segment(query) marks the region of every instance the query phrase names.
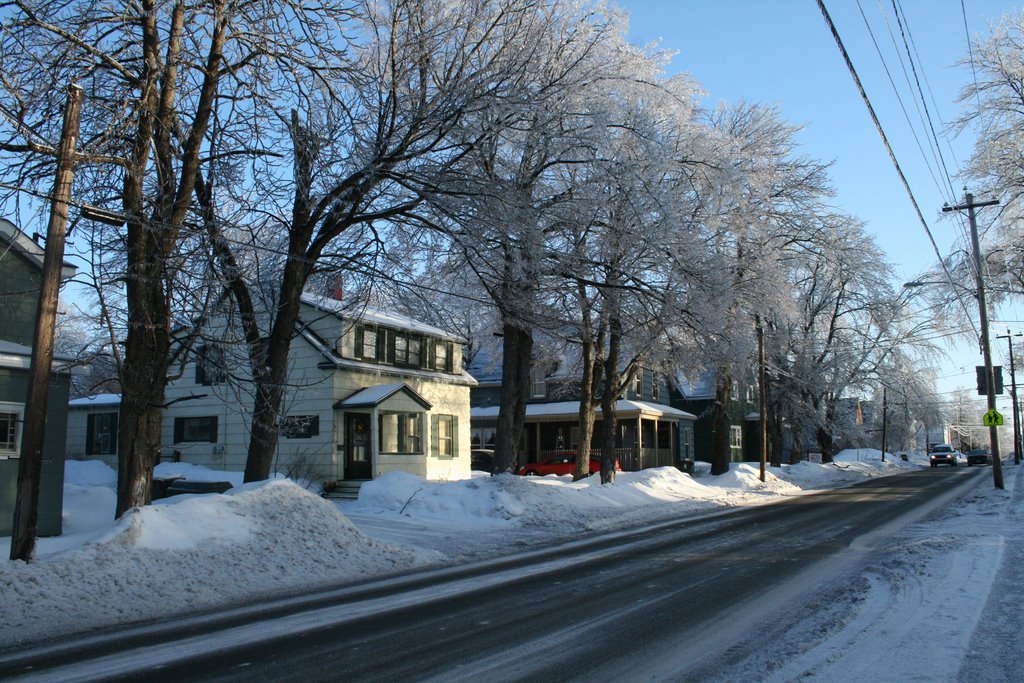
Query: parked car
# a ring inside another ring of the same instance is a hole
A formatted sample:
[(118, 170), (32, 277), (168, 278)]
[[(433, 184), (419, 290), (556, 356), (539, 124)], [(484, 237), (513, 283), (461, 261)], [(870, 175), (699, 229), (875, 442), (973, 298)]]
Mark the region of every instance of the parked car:
[(991, 454), (987, 448), (979, 448), (968, 451), (966, 458), (966, 462), (968, 466), (977, 464), (980, 465), (992, 465)]
[(949, 444), (938, 444), (932, 450), (930, 457), (930, 463), (931, 467), (935, 467), (941, 464), (945, 464), (954, 467), (958, 465), (961, 454)]
[(494, 451), (489, 449), (473, 449), (471, 452), (471, 469), (476, 471), (493, 472), (494, 456)]
[[(569, 475), (575, 473), (576, 453), (563, 453), (550, 455), (537, 462), (527, 464), (519, 469), (518, 474), (525, 476), (542, 476), (551, 474), (560, 475)], [(600, 472), (601, 466), (600, 458), (591, 458), (588, 471), (592, 474)], [(622, 471), (617, 460), (615, 470)]]

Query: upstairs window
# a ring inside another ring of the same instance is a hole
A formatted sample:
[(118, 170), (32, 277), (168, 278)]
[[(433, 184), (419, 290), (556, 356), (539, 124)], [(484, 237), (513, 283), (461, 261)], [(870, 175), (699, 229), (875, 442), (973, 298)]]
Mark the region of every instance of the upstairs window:
[(531, 369), (530, 374), (530, 396), (533, 398), (546, 398), (546, 376), (543, 370), (539, 369)]
[(635, 374), (633, 380), (633, 385), (632, 389), (633, 393), (636, 398), (641, 398), (643, 394), (642, 395), (643, 381), (643, 370), (638, 369)]
[(199, 347), (196, 356), (196, 371), (195, 380), (198, 385), (208, 386), (221, 384), (227, 381), (227, 373), (225, 365), (225, 355), (222, 347), (214, 344), (204, 344)]
[(657, 402), (660, 398), (660, 379), (658, 373), (653, 373), (652, 382), (652, 399)]
[(453, 344), (451, 341), (437, 340), (433, 340), (433, 346), (434, 354), (432, 368), (444, 372), (453, 372)]
[(361, 348), (361, 357), (368, 360), (377, 360), (377, 332), (375, 328), (368, 327), (363, 329)]

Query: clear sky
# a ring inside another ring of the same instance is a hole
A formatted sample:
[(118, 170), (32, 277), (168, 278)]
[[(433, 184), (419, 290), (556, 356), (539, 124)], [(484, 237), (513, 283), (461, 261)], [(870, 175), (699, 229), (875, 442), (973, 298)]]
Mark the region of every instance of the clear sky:
[[(815, 0), (621, 0), (619, 4), (632, 14), (631, 37), (634, 42), (659, 41), (663, 48), (678, 51), (670, 70), (690, 72), (708, 93), (706, 103), (749, 101), (776, 104), (788, 121), (807, 125), (799, 137), (805, 154), (833, 162), (832, 173), (838, 207), (862, 219), (893, 263), (898, 283), (916, 279), (936, 262), (936, 256)], [(942, 254), (966, 247), (963, 225), (940, 213), (943, 202), (958, 203), (965, 181), (956, 178), (974, 143), (969, 133), (951, 141), (944, 131), (959, 114), (959, 90), (972, 78), (970, 67), (956, 65), (968, 55), (967, 35), (987, 34), (990, 25), (1007, 13), (1020, 11), (1020, 4), (1001, 0), (897, 0), (931, 119), (943, 147), (946, 171), (929, 151), (927, 161), (918, 144), (928, 151), (930, 132), (910, 83), (914, 83), (891, 0), (824, 0)], [(973, 384), (973, 365), (982, 363), (976, 345), (969, 342), (954, 350), (941, 372), (940, 391)], [(1015, 332), (1024, 328), (1024, 318), (1013, 308), (995, 314), (997, 321), (1008, 317)], [(1006, 340), (993, 350), (996, 364), (1002, 363)], [(1007, 325), (1000, 321), (993, 333), (1005, 333)], [(895, 91), (913, 123), (909, 125)], [(890, 85), (886, 64), (896, 87)]]

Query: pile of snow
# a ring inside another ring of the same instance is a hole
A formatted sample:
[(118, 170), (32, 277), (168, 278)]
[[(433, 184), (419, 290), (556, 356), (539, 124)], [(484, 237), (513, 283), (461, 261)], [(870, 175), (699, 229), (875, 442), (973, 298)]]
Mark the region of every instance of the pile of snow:
[[(0, 563), (0, 629), (24, 641), (240, 603), (248, 600), (357, 581), (433, 564), (510, 551), (518, 546), (678, 515), (762, 503), (811, 490), (829, 488), (923, 464), (861, 453), (840, 453), (838, 465), (801, 464), (768, 469), (761, 483), (757, 464), (735, 464), (727, 474), (714, 477), (702, 466), (693, 477), (670, 467), (619, 473), (614, 485), (602, 486), (598, 475), (574, 483), (569, 476), (525, 477), (506, 475), (433, 483), (408, 474), (391, 473), (363, 485), (358, 502), (330, 503), (285, 478), (242, 486), (241, 473), (217, 471), (181, 463), (162, 463), (154, 474), (159, 478), (182, 476), (192, 481), (228, 481), (235, 487), (225, 494), (175, 496), (129, 512), (114, 521), (116, 473), (100, 461), (66, 462), (63, 537), (39, 540), (36, 561)], [(0, 539), (0, 547), (9, 548), (9, 539)]]
[[(331, 585), (420, 566), (435, 557), (369, 540), (340, 513), (336, 506), (285, 479), (236, 487), (224, 495), (181, 495), (130, 511), (77, 547), (68, 548), (58, 539), (41, 539), (39, 558), (31, 563), (5, 561), (0, 567), (0, 627), (11, 638), (29, 640), (113, 624), (133, 622), (243, 602), (258, 596), (270, 596), (317, 586)], [(68, 522), (81, 512), (81, 500), (66, 500)], [(71, 464), (69, 488), (83, 488), (75, 480), (75, 466)], [(108, 507), (108, 521), (113, 519), (113, 506)], [(106, 496), (96, 499), (105, 508)]]

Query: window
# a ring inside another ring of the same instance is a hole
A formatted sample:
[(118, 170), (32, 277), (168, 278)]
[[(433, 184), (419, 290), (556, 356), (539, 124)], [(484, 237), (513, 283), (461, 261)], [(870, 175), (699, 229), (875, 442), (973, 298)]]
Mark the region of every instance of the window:
[(435, 455), (440, 458), (454, 458), (457, 452), (457, 420), (456, 416), (448, 415), (434, 415), (432, 420), (433, 432), (433, 450)]
[(174, 443), (203, 442), (217, 442), (218, 420), (217, 416), (205, 416), (203, 417), (185, 417), (175, 418), (174, 425)]
[(633, 381), (633, 385), (632, 390), (635, 397), (640, 398), (642, 397), (642, 389), (643, 371), (638, 369), (635, 374)]
[(416, 454), (422, 453), (422, 413), (381, 413), (379, 420), (380, 450), (385, 453)]
[(406, 364), (408, 361), (408, 338), (404, 335), (395, 335), (394, 346), (395, 364)]
[(421, 339), (413, 337), (408, 340), (408, 364), (415, 367), (420, 367), (421, 363)]
[(196, 356), (196, 371), (195, 380), (197, 384), (207, 386), (225, 383), (227, 375), (223, 348), (217, 345), (205, 344), (199, 347)]
[(539, 369), (531, 369), (530, 376), (531, 389), (530, 390), (530, 396), (534, 398), (542, 398), (546, 397), (546, 377), (544, 371)]
[(658, 373), (654, 372), (656, 373), (652, 373), (652, 399), (657, 402), (660, 398), (660, 379)]
[(434, 363), (432, 367), (437, 370), (448, 372), (452, 372), (452, 355), (451, 342), (446, 341), (436, 340), (434, 343)]
[(17, 457), (20, 452), (20, 446), (21, 426), (23, 422), (23, 408), (22, 404), (6, 403), (0, 403), (0, 457)]
[(739, 455), (742, 450), (742, 427), (734, 425), (730, 427), (730, 446), (733, 456)]
[(113, 454), (117, 452), (117, 434), (118, 412), (113, 412), (91, 414), (87, 416), (86, 455), (92, 455)]
[(495, 442), (496, 429), (492, 427), (486, 428), (475, 428), (471, 429), (471, 446), (475, 449), (493, 449)]
[(356, 351), (356, 356), (365, 360), (377, 360), (377, 344), (378, 334), (376, 329), (371, 327), (357, 328)]
[(319, 415), (298, 415), (294, 416), (288, 416), (283, 419), (280, 434), (286, 438), (311, 438), (319, 435)]

